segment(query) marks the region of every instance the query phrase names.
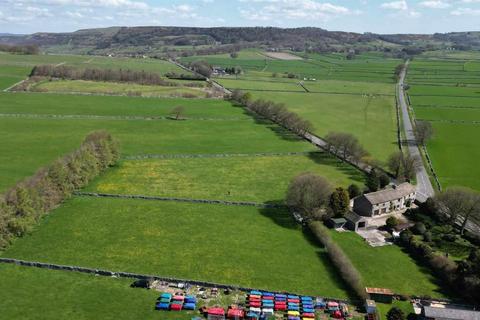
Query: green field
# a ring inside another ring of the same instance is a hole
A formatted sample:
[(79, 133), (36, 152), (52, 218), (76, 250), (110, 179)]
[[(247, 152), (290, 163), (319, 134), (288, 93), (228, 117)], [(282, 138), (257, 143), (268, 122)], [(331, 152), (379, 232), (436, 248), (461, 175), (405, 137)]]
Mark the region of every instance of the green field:
[[(322, 137), (332, 131), (341, 131), (354, 134), (373, 157), (381, 162), (385, 162), (389, 155), (398, 149), (396, 113), (395, 104), (394, 69), (402, 61), (394, 59), (387, 59), (379, 54), (358, 55), (354, 60), (346, 60), (343, 54), (309, 54), (305, 60), (267, 60), (243, 58), (234, 59), (224, 55), (182, 58), (182, 62), (190, 62), (201, 58), (216, 66), (223, 67), (241, 66), (244, 72), (238, 76), (219, 76), (214, 79), (230, 90), (239, 89), (251, 92), (254, 99), (263, 99), (285, 104), (287, 108), (313, 123), (314, 128), (313, 132)], [(296, 76), (296, 78), (288, 78), (288, 74)]]
[(375, 287), (388, 288), (400, 294), (428, 295), (434, 297), (444, 297), (445, 293), (441, 291), (436, 279), (431, 274), (430, 269), (418, 266), (413, 259), (406, 254), (397, 246), (393, 245), (374, 248), (370, 246), (358, 235), (352, 232), (341, 233), (332, 231), (331, 236), (340, 246), (349, 257), (362, 276), (366, 285), (370, 287)]
[[(147, 154), (238, 153), (304, 151), (314, 150), (312, 146), (302, 141), (297, 137), (273, 124), (259, 122), (254, 119), (246, 117), (241, 109), (219, 100), (206, 100), (156, 99), (112, 97), (92, 97), (69, 95), (37, 94), (6, 94), (0, 94), (0, 107), (0, 132), (4, 141), (0, 146), (0, 171), (2, 175), (0, 190), (3, 190), (17, 181), (32, 174), (39, 168), (77, 147), (86, 135), (93, 130), (107, 129), (120, 141), (122, 154), (127, 155)], [(87, 115), (167, 115), (175, 105), (181, 103), (187, 108), (184, 114), (198, 117), (210, 115), (217, 119), (209, 120), (193, 119), (184, 121), (143, 119), (133, 120), (110, 118), (50, 118), (46, 115), (69, 115), (77, 113)], [(22, 109), (23, 116), (19, 118), (7, 115)], [(38, 119), (36, 114), (43, 114)], [(45, 107), (48, 112), (42, 111)]]
[(434, 122), (433, 126), (435, 133), (434, 138), (428, 143), (427, 147), (433, 161), (433, 165), (443, 187), (454, 186), (464, 186), (480, 190), (480, 182), (478, 178), (480, 175), (480, 169), (476, 161), (480, 156), (480, 142), (477, 138), (480, 133), (480, 125), (476, 124), (472, 124), (442, 123)]
[[(476, 179), (480, 174), (476, 161), (479, 154), (480, 143), (477, 138), (480, 134), (480, 87), (472, 84), (480, 83), (480, 72), (474, 70), (478, 60), (465, 60), (474, 58), (471, 53), (462, 59), (456, 54), (449, 58), (440, 59), (436, 58), (418, 60), (414, 60), (409, 71), (408, 81), (410, 85), (409, 94), (411, 103), (413, 107), (416, 119), (431, 121), (434, 129), (434, 138), (428, 142), (427, 148), (432, 160), (433, 166), (443, 188), (458, 185), (480, 190), (480, 183)], [(476, 59), (480, 58), (477, 53)], [(462, 83), (461, 87), (457, 83)]]
[(214, 199), (236, 201), (269, 202), (283, 202), (289, 182), (297, 175), (304, 172), (313, 172), (326, 178), (335, 186), (341, 186), (346, 187), (353, 182), (360, 186), (364, 185), (364, 177), (362, 173), (332, 157), (323, 153), (316, 153), (308, 156), (286, 156), (210, 158), (164, 159), (160, 160), (124, 161), (119, 166), (91, 185), (88, 189), (95, 192), (119, 194), (138, 194), (156, 196), (202, 199)]
[(315, 241), (301, 231), (300, 227), (286, 211), (231, 206), (188, 204), (155, 201), (83, 198), (74, 198), (47, 216), (32, 234), (20, 239), (2, 254), (6, 257), (123, 271), (127, 271), (212, 281), (276, 290), (286, 290), (301, 293), (340, 297), (346, 297), (346, 292), (323, 250), (316, 246)]
[(348, 132), (354, 134), (373, 157), (381, 161), (385, 161), (391, 153), (398, 149), (396, 134), (396, 114), (394, 97), (351, 95), (323, 94), (312, 93), (303, 94), (272, 92), (253, 92), (253, 98), (260, 98), (286, 104), (289, 109), (312, 122), (314, 128), (313, 132), (320, 136), (324, 136), (332, 131)]
[(17, 66), (0, 66), (0, 90), (4, 90), (26, 78), (30, 72), (32, 68)]
[(197, 56), (182, 58), (181, 61), (186, 63), (198, 60), (205, 60), (214, 66), (225, 67), (231, 67), (240, 66), (245, 72), (245, 78), (252, 75), (256, 76), (271, 77), (274, 73), (280, 76), (292, 73), (301, 79), (305, 77), (328, 80), (345, 80), (358, 81), (385, 82), (394, 83), (393, 71), (396, 65), (400, 64), (400, 60), (394, 59), (386, 59), (380, 56), (370, 55), (359, 55), (353, 60), (346, 60), (343, 55), (328, 55), (309, 54), (305, 60), (283, 60), (253, 57), (249, 55), (233, 59), (225, 55)]
[(32, 68), (36, 65), (49, 64), (70, 66), (80, 68), (124, 69), (153, 72), (164, 74), (168, 72), (184, 73), (188, 72), (167, 61), (155, 59), (109, 57), (99, 56), (75, 55), (23, 55), (0, 53), (0, 67), (8, 66), (27, 67)]
[(95, 81), (70, 80), (62, 80), (58, 81), (46, 81), (38, 83), (31, 88), (32, 91), (41, 92), (70, 93), (85, 93), (100, 94), (123, 95), (134, 95), (148, 97), (181, 97), (187, 95), (190, 97), (196, 97), (200, 98), (205, 97), (206, 93), (207, 93), (204, 88), (195, 88), (180, 86), (143, 85), (130, 83), (101, 82)]
[(9, 319), (104, 319), (190, 319), (197, 313), (191, 312), (174, 313), (168, 312), (162, 312), (154, 310), (155, 301), (160, 296), (158, 292), (141, 289), (134, 289), (129, 287), (133, 280), (101, 277), (61, 271), (55, 271), (2, 264), (0, 268), (0, 306), (3, 318)]

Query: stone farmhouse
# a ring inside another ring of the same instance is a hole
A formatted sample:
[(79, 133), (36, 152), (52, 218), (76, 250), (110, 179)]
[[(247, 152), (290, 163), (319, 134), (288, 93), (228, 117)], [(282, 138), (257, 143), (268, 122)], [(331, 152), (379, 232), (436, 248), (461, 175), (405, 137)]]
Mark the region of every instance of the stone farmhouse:
[(353, 203), (352, 210), (359, 215), (364, 216), (371, 217), (389, 213), (406, 209), (415, 201), (416, 193), (415, 187), (409, 183), (403, 183), (397, 186), (393, 186), (389, 188), (375, 192), (370, 193), (359, 196), (353, 199)]

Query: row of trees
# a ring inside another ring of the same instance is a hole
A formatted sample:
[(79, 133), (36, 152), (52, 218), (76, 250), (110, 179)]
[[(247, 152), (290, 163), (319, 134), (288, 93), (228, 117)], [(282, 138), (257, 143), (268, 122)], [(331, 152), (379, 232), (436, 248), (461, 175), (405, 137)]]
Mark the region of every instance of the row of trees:
[(411, 156), (410, 154), (406, 154), (401, 151), (393, 152), (389, 157), (387, 161), (387, 166), (392, 174), (393, 174), (395, 178), (401, 181), (408, 181), (412, 180), (415, 176), (417, 169), (417, 164), (421, 160)]
[(195, 72), (207, 78), (209, 78), (213, 72), (213, 68), (207, 61), (203, 60), (197, 60), (193, 62), (191, 62), (188, 66), (189, 68)]
[(329, 132), (325, 137), (327, 144), (327, 150), (345, 160), (348, 160), (354, 163), (357, 163), (364, 158), (370, 154), (365, 150), (356, 137), (351, 134), (342, 132)]
[(286, 128), (299, 135), (303, 135), (312, 130), (313, 126), (309, 121), (303, 119), (295, 113), (288, 110), (284, 104), (268, 101), (261, 99), (253, 101), (250, 93), (245, 93), (236, 89), (230, 96), (230, 99), (244, 106), (258, 114)]
[(37, 171), (33, 176), (26, 179), (10, 189), (0, 198), (0, 249), (7, 247), (14, 237), (19, 237), (27, 233), (40, 218), (54, 208), (71, 195), (73, 191), (84, 186), (105, 169), (115, 164), (119, 157), (119, 151), (117, 143), (110, 134), (104, 131), (97, 131), (88, 135), (77, 150), (57, 160), (52, 164)]
[(34, 45), (14, 45), (0, 44), (0, 51), (12, 53), (22, 54), (33, 55), (39, 54), (40, 51), (38, 46)]
[(123, 82), (136, 83), (146, 85), (177, 86), (177, 83), (164, 80), (159, 74), (150, 72), (140, 71), (134, 71), (126, 69), (103, 69), (93, 68), (79, 69), (67, 66), (40, 65), (34, 67), (30, 75), (31, 76), (39, 76), (56, 78), (76, 80), (104, 81), (111, 82)]

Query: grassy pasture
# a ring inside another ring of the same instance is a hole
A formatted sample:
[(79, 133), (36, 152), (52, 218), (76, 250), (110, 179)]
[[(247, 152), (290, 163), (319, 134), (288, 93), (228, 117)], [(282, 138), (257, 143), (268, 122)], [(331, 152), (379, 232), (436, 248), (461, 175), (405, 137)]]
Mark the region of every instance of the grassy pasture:
[(378, 57), (367, 57), (359, 56), (354, 60), (345, 60), (336, 55), (334, 59), (329, 55), (309, 55), (309, 60), (278, 60), (251, 58), (253, 59), (234, 59), (220, 55), (213, 55), (211, 56), (198, 56), (182, 58), (181, 60), (186, 63), (201, 59), (208, 61), (210, 64), (221, 67), (227, 67), (240, 66), (245, 72), (247, 76), (254, 74), (257, 76), (272, 77), (273, 72), (281, 75), (289, 73), (293, 73), (300, 78), (306, 77), (319, 79), (330, 80), (368, 81), (394, 83), (393, 70), (400, 62), (400, 60), (390, 59), (385, 59)]
[(261, 98), (278, 102), (285, 103), (288, 108), (313, 123), (315, 133), (324, 137), (329, 131), (338, 131), (349, 132), (355, 135), (369, 152), (378, 160), (385, 161), (392, 152), (398, 149), (396, 135), (396, 120), (395, 101), (393, 97), (364, 97), (360, 95), (340, 95), (336, 94), (300, 93), (262, 92), (252, 92), (254, 98)]
[(285, 290), (308, 294), (315, 294), (339, 297), (346, 297), (346, 292), (322, 249), (318, 248), (310, 236), (300, 232), (299, 227), (287, 212), (280, 210), (268, 210), (249, 207), (236, 207), (217, 205), (204, 205), (138, 200), (74, 198), (50, 214), (32, 234), (18, 240), (2, 256), (56, 263), (154, 274), (237, 284), (273, 290)]
[[(450, 186), (460, 185), (480, 190), (480, 185), (474, 177), (478, 177), (480, 172), (476, 164), (476, 158), (480, 155), (478, 151), (480, 146), (476, 138), (480, 132), (480, 126), (473, 122), (480, 121), (480, 87), (474, 86), (455, 86), (459, 82), (464, 82), (467, 76), (470, 83), (480, 82), (480, 72), (473, 72), (466, 66), (473, 64), (469, 61), (449, 59), (432, 59), (430, 60), (416, 60), (412, 63), (413, 71), (409, 71), (409, 82), (414, 81), (409, 90), (410, 100), (415, 112), (415, 118), (423, 120), (431, 120), (435, 131), (433, 139), (428, 142), (427, 148), (432, 159), (433, 165), (443, 188)], [(417, 80), (423, 77), (435, 85), (420, 85)]]
[(16, 66), (33, 68), (36, 65), (46, 64), (63, 65), (81, 68), (121, 69), (127, 69), (139, 71), (143, 70), (163, 74), (169, 72), (184, 73), (188, 72), (167, 61), (155, 59), (127, 58), (99, 56), (77, 55), (26, 55), (6, 54), (4, 53), (0, 55), (0, 66)]
[(216, 199), (233, 201), (274, 202), (283, 202), (288, 185), (292, 178), (302, 172), (314, 172), (328, 179), (333, 185), (346, 187), (353, 182), (362, 187), (364, 183), (364, 177), (362, 173), (323, 153), (316, 153), (309, 156), (282, 156), (250, 157), (175, 159), (123, 161), (118, 168), (110, 171), (104, 176), (88, 187), (88, 190), (104, 193), (125, 194), (141, 194), (145, 195), (203, 199)]
[(237, 89), (248, 91), (285, 91), (305, 92), (305, 90), (296, 82), (264, 81), (255, 81), (243, 80), (227, 79), (221, 78), (223, 79), (217, 79), (217, 83), (218, 82), (225, 87), (232, 90)]
[(480, 98), (480, 88), (476, 87), (465, 87), (443, 86), (435, 86), (419, 85), (415, 85), (407, 92), (412, 96), (439, 96), (462, 97), (473, 97)]
[(317, 92), (347, 93), (358, 94), (389, 95), (395, 95), (395, 89), (394, 85), (386, 83), (385, 84), (368, 82), (350, 81), (324, 80), (320, 80), (318, 81), (305, 81), (304, 85), (309, 91), (314, 93)]
[(411, 103), (414, 107), (417, 106), (438, 106), (455, 107), (480, 108), (480, 99), (475, 97), (467, 97), (445, 96), (440, 95), (436, 96), (415, 96), (411, 95), (410, 98)]
[(27, 67), (11, 66), (0, 66), (0, 90), (3, 90), (26, 78), (29, 73), (30, 73), (31, 69)]
[[(26, 118), (19, 118), (0, 116), (0, 133), (4, 140), (0, 147), (0, 171), (2, 175), (0, 190), (12, 185), (18, 180), (30, 175), (40, 167), (47, 164), (78, 146), (85, 135), (94, 130), (107, 129), (119, 140), (123, 155), (149, 154), (232, 153), (303, 151), (313, 150), (313, 146), (303, 142), (297, 137), (273, 124), (259, 122), (244, 115), (242, 109), (236, 108), (220, 100), (199, 100), (127, 98), (123, 97), (91, 97), (68, 95), (32, 94), (0, 94), (0, 102), (0, 113), (25, 113)], [(186, 115), (217, 118), (217, 120), (188, 120), (184, 121), (162, 120), (127, 120), (102, 118), (98, 119), (46, 118), (28, 118), (28, 113), (48, 115), (53, 114), (120, 115), (129, 114), (138, 116), (167, 115), (173, 106), (183, 101), (186, 107)], [(47, 108), (47, 112), (41, 110)]]
[(443, 297), (445, 293), (441, 291), (439, 286), (428, 268), (417, 265), (414, 260), (407, 255), (397, 246), (387, 246), (374, 248), (370, 246), (359, 236), (356, 233), (350, 232), (341, 233), (332, 231), (331, 236), (341, 247), (361, 274), (366, 285), (370, 287), (382, 287), (392, 289), (394, 292), (404, 294), (427, 295), (434, 297)]
[(464, 122), (480, 121), (480, 108), (454, 108), (448, 107), (435, 106), (431, 107), (415, 107), (415, 115), (416, 119), (421, 120), (448, 121), (466, 121)]
[(133, 97), (99, 96), (75, 96), (64, 94), (47, 94), (33, 93), (29, 94), (23, 93), (0, 93), (0, 114), (34, 114), (79, 115), (116, 116), (143, 116), (147, 117), (164, 116), (170, 115), (173, 108), (177, 106), (184, 106), (184, 117), (189, 118), (201, 118), (224, 119), (229, 120), (233, 119), (244, 120), (251, 119), (251, 116), (247, 115), (241, 107), (233, 107), (231, 103), (220, 99), (198, 99), (166, 98), (156, 99)]
[(133, 289), (129, 286), (133, 280), (97, 277), (89, 275), (16, 266), (2, 264), (0, 268), (0, 306), (3, 318), (10, 319), (95, 319), (191, 319), (194, 313), (190, 312), (173, 313), (154, 311), (154, 304), (159, 294), (158, 292), (141, 289)]
[(199, 98), (205, 97), (206, 91), (202, 88), (196, 88), (177, 86), (139, 85), (141, 84), (127, 83), (105, 82), (77, 80), (61, 80), (57, 81), (43, 81), (33, 86), (32, 90), (42, 92), (69, 93), (82, 93), (105, 94), (121, 95), (138, 94), (145, 97), (180, 97), (187, 94)]
[(478, 178), (480, 175), (480, 169), (477, 164), (477, 160), (480, 156), (480, 142), (478, 138), (480, 130), (480, 125), (470, 124), (454, 124), (450, 123), (432, 122), (435, 133), (435, 137), (426, 145), (432, 159), (433, 165), (443, 187), (454, 186), (466, 186), (480, 191), (480, 182)]

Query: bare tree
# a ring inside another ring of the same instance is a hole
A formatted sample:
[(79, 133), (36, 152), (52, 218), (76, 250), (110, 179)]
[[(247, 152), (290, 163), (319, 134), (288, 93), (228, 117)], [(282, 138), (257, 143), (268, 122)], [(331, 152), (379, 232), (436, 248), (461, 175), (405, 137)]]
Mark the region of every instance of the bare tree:
[(437, 207), (437, 213), (440, 217), (449, 221), (450, 223), (455, 224), (459, 218), (462, 220), (461, 229), (460, 233), (463, 235), (464, 231), (469, 220), (472, 216), (479, 217), (480, 215), (480, 194), (470, 189), (463, 187), (451, 187), (441, 193), (435, 198)]
[(175, 118), (175, 120), (178, 120), (183, 116), (185, 109), (183, 106), (177, 106), (172, 109), (171, 113)]
[(358, 162), (364, 157), (368, 155), (368, 153), (359, 142), (357, 138), (351, 134), (347, 133), (339, 132), (331, 132), (326, 135), (325, 139), (328, 143), (327, 148), (329, 151), (337, 155), (346, 160), (350, 160), (354, 162)]
[(398, 179), (403, 178), (407, 180), (412, 180), (416, 174), (417, 166), (418, 159), (407, 154), (402, 153), (400, 150), (396, 152), (392, 153), (387, 161), (387, 165), (389, 169), (394, 175)]
[(425, 144), (428, 140), (432, 138), (434, 132), (431, 123), (427, 121), (417, 121), (416, 124), (416, 134), (418, 141), (421, 145), (425, 145)]
[(326, 179), (311, 173), (303, 173), (294, 178), (290, 184), (287, 191), (286, 202), (291, 209), (298, 212), (305, 217), (311, 217), (315, 211), (326, 206), (328, 203), (332, 191), (332, 187)]

